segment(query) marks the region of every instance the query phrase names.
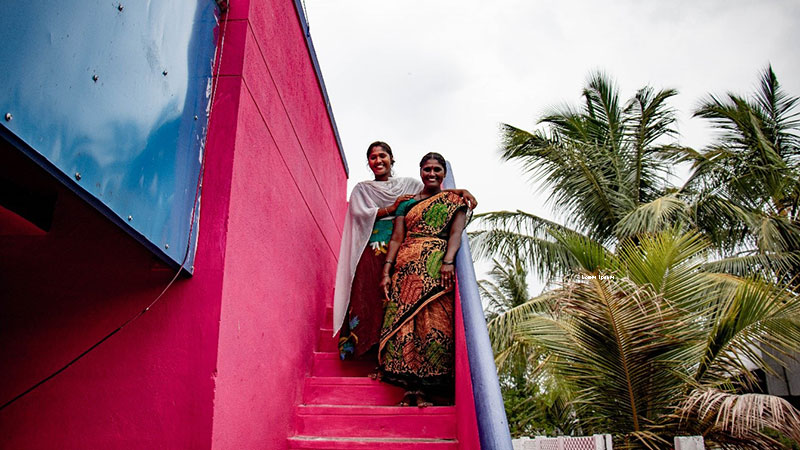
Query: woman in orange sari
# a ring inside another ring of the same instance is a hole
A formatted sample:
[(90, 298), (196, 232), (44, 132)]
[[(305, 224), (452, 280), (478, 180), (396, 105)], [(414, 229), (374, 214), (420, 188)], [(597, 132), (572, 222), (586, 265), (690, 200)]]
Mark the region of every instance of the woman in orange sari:
[(423, 189), (411, 199), (399, 205), (380, 284), (386, 295), (386, 304), (379, 344), (379, 361), (383, 380), (404, 387), (407, 391), (401, 405), (409, 405), (414, 402), (421, 407), (432, 405), (430, 398), (434, 396), (452, 397), (454, 366), (454, 290), (455, 282), (454, 259), (460, 245), (461, 235), (465, 225), (467, 205), (462, 198), (452, 192), (442, 191), (441, 184), (446, 174), (446, 162), (439, 153), (429, 153), (421, 159), (420, 167)]

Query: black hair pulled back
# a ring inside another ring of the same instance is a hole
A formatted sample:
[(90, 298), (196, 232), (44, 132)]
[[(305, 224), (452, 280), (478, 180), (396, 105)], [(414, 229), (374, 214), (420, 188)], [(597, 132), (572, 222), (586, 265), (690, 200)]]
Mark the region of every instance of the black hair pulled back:
[(444, 174), (446, 175), (447, 169), (446, 161), (442, 155), (436, 152), (430, 152), (425, 154), (420, 161), (419, 166), (422, 167), (425, 163), (427, 161), (432, 159), (438, 162), (442, 166), (444, 170)]
[(395, 161), (393, 155), (391, 147), (386, 143), (382, 141), (375, 141), (369, 145), (366, 154), (368, 160), (371, 152), (372, 152), (373, 148), (378, 147), (384, 150), (390, 157), (392, 165), (394, 165)]

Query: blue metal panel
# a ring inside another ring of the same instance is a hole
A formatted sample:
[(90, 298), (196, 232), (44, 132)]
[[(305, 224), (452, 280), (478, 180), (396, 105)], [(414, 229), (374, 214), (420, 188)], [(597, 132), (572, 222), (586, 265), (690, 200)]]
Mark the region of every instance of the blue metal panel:
[[(481, 302), (467, 233), (463, 232), (460, 247), (455, 259), (456, 269), (470, 370), (481, 450), (512, 450), (513, 448), (492, 350)], [(443, 188), (456, 188), (451, 166), (448, 161), (447, 166), (447, 175), (443, 183)]]
[(206, 134), (218, 8), (213, 0), (127, 1), (71, 0), (4, 0), (0, 26), (0, 133), (171, 265), (179, 266), (188, 254), (184, 268), (191, 271), (195, 250), (198, 214), (193, 214), (200, 197), (197, 189)]

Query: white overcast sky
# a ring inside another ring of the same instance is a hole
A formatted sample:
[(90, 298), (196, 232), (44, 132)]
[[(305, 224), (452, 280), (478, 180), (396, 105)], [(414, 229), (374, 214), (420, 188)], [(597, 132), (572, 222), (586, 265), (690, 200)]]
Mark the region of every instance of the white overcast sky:
[(561, 217), (546, 204), (546, 194), (537, 191), (517, 166), (498, 160), (499, 123), (508, 123), (531, 131), (548, 107), (566, 103), (578, 105), (582, 86), (591, 72), (600, 69), (615, 78), (625, 100), (641, 87), (674, 88), (680, 92), (671, 104), (680, 112), (681, 144), (700, 148), (712, 138), (704, 121), (690, 118), (692, 110), (706, 93), (753, 92), (762, 69), (770, 62), (786, 92), (800, 97), (800, 0), (554, 0), (546, 1), (528, 0), (424, 0), (305, 0), (308, 23), (350, 169), (349, 188), (372, 175), (364, 161), (367, 144), (381, 139), (393, 146), (398, 176), (418, 176), (418, 160), (427, 151), (439, 151), (451, 162), (457, 183), (473, 192), (480, 202), (477, 212), (519, 209), (557, 219)]

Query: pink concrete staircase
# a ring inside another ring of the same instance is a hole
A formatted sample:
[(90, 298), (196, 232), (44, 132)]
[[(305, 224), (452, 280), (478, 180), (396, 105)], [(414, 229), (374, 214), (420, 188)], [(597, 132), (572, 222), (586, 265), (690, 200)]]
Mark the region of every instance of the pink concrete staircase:
[(370, 362), (339, 361), (336, 338), (331, 337), (331, 310), (327, 308), (325, 325), (320, 330), (311, 373), (305, 380), (302, 403), (295, 408), (294, 435), (288, 438), (288, 449), (338, 450), (342, 449), (443, 450), (458, 450), (456, 436), (456, 411), (454, 406), (421, 408), (394, 406), (402, 399), (403, 389), (373, 380), (367, 376), (376, 365)]

